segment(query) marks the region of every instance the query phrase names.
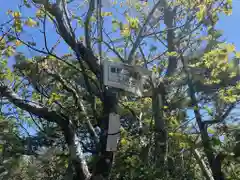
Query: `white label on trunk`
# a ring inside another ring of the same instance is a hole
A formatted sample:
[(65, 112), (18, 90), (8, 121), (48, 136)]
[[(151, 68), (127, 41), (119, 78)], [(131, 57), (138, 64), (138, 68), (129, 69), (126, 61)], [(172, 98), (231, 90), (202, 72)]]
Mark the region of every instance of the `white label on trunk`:
[(110, 113), (109, 116), (108, 134), (107, 141), (106, 151), (116, 151), (117, 149), (118, 139), (119, 141), (120, 135), (120, 116), (118, 114), (114, 113)]

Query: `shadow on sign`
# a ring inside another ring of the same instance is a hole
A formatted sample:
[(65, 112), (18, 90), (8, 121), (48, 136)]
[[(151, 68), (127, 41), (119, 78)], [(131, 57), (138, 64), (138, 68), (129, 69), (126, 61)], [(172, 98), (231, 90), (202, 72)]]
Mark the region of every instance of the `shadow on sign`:
[(150, 74), (151, 76), (151, 73), (146, 69), (139, 66), (134, 66), (134, 67), (123, 63), (117, 62), (104, 61), (104, 85), (124, 90), (135, 94), (139, 96), (142, 96), (143, 90), (144, 79), (147, 79)]

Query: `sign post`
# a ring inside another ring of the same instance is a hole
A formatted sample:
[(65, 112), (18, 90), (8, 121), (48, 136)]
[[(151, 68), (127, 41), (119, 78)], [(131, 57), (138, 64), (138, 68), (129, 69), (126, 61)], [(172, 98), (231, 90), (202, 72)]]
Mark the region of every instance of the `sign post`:
[(131, 66), (123, 63), (117, 62), (104, 61), (104, 85), (120, 89), (136, 94), (136, 95), (141, 97), (143, 94), (145, 80), (147, 79), (150, 74), (150, 72), (146, 69), (139, 66)]
[[(104, 85), (112, 88), (116, 88), (116, 90), (121, 89), (128, 92), (132, 93), (138, 96), (142, 96), (143, 94), (144, 86), (143, 86), (146, 81), (146, 80), (151, 74), (148, 70), (139, 66), (133, 66), (125, 64), (120, 62), (116, 62), (104, 61), (103, 67), (105, 68), (103, 69), (104, 73), (103, 75), (104, 81)], [(106, 151), (109, 151), (113, 152), (117, 150), (117, 146), (120, 136), (120, 116), (116, 113), (113, 112), (109, 114), (107, 138)]]

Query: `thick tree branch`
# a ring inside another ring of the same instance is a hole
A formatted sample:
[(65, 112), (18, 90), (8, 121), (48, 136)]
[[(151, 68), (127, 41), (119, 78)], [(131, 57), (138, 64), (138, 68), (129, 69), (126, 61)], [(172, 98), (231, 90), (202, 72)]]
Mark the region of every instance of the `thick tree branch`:
[(54, 111), (50, 110), (46, 107), (41, 106), (37, 103), (25, 100), (20, 97), (6, 86), (0, 86), (0, 96), (5, 97), (12, 103), (21, 109), (30, 112), (35, 115), (43, 118), (51, 122), (55, 122), (59, 124), (63, 124), (66, 119), (62, 116)]
[(50, 4), (48, 0), (42, 1), (37, 0), (33, 0), (33, 2), (37, 4), (44, 5), (45, 9), (55, 18), (56, 22), (57, 29), (62, 37), (68, 45), (72, 48), (74, 52), (82, 58), (87, 64), (93, 73), (95, 73), (99, 78), (100, 70), (100, 66), (98, 62), (98, 60), (94, 55), (92, 51), (84, 46), (81, 42), (75, 39), (75, 35), (71, 29), (72, 29), (69, 23), (69, 18), (67, 15), (67, 9), (64, 5), (64, 3), (58, 2), (60, 3)]
[(89, 118), (85, 108), (81, 99), (78, 94), (76, 90), (70, 86), (67, 82), (60, 74), (56, 74), (49, 71), (48, 70), (48, 74), (50, 74), (52, 76), (62, 84), (64, 88), (65, 89), (69, 92), (71, 92), (76, 101), (78, 108), (84, 113), (87, 123), (89, 129), (91, 134), (92, 134), (96, 143), (98, 142), (98, 136), (93, 127), (91, 121), (90, 123), (90, 118)]
[(12, 103), (19, 108), (35, 115), (43, 118), (50, 122), (54, 122), (58, 124), (62, 129), (64, 133), (65, 139), (68, 145), (69, 149), (69, 153), (74, 164), (77, 173), (80, 180), (84, 180), (89, 179), (90, 175), (86, 162), (83, 157), (80, 141), (74, 129), (74, 127), (72, 123), (68, 118), (63, 115), (57, 113), (57, 112), (50, 110), (46, 107), (44, 107), (36, 103), (27, 101), (20, 97), (10, 89), (6, 86), (2, 84), (0, 84), (0, 96), (8, 99), (8, 101)]
[[(177, 10), (169, 10), (169, 7), (164, 7), (164, 22), (167, 27), (167, 42), (168, 52), (171, 52), (175, 51), (175, 45), (174, 43), (175, 37), (173, 28), (174, 24), (173, 25), (176, 12), (175, 11)], [(177, 67), (177, 57), (171, 56), (170, 56), (168, 60), (168, 65), (166, 73), (166, 76), (169, 77), (173, 74)]]

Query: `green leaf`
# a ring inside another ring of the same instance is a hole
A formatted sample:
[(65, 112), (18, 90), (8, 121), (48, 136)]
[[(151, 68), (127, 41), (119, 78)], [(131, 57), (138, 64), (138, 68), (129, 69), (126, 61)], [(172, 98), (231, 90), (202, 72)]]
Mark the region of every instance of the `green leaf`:
[(128, 144), (128, 141), (124, 138), (122, 138), (120, 142), (122, 144), (120, 145), (124, 145), (123, 146)]
[(124, 49), (122, 48), (116, 48), (117, 52), (122, 53), (123, 53)]
[(26, 25), (30, 27), (34, 27), (38, 26), (38, 22), (37, 22), (31, 18), (29, 18), (25, 21), (25, 25)]
[(136, 10), (139, 12), (141, 10), (141, 6), (140, 3), (136, 3), (135, 6)]
[(198, 110), (200, 109), (196, 106), (194, 106), (193, 108), (194, 110)]
[(236, 52), (235, 54), (236, 58), (239, 58), (240, 60), (240, 52)]
[(139, 25), (139, 20), (137, 18), (133, 18), (129, 17), (128, 18), (129, 25), (131, 29), (138, 29)]
[(108, 16), (112, 16), (112, 12), (102, 12), (101, 15), (103, 17)]
[(203, 108), (207, 111), (210, 116), (213, 116), (213, 112), (212, 111), (209, 107), (205, 106)]
[(14, 21), (13, 27), (15, 28), (16, 32), (21, 32), (22, 30), (22, 23), (20, 19), (16, 18)]
[(215, 31), (214, 34), (214, 36), (217, 40), (219, 38), (223, 35), (223, 31), (217, 30), (219, 31)]
[(4, 50), (6, 46), (6, 40), (4, 38), (0, 36), (0, 50)]
[(173, 56), (174, 57), (178, 55), (178, 53), (174, 51), (172, 52), (167, 52), (166, 55), (169, 56)]
[(39, 18), (43, 18), (44, 16), (44, 11), (42, 9), (38, 9), (36, 13), (36, 17)]
[(97, 21), (96, 17), (92, 16), (91, 18), (90, 16), (90, 22), (96, 22)]
[(214, 129), (210, 128), (208, 128), (208, 133), (213, 134), (215, 133)]
[(61, 99), (61, 95), (54, 93), (52, 93), (48, 101), (48, 105), (49, 103), (51, 106), (52, 103)]
[(230, 53), (235, 51), (235, 46), (232, 44), (227, 44), (226, 47), (227, 51)]
[(157, 66), (154, 64), (152, 68), (153, 73), (154, 72), (157, 72)]
[(0, 144), (0, 153), (4, 152), (3, 151), (3, 146), (4, 145)]
[(229, 5), (232, 5), (232, 0), (227, 0), (227, 4)]
[(84, 23), (82, 19), (81, 18), (77, 18), (78, 25), (79, 24), (82, 28), (84, 25)]
[(221, 145), (222, 142), (221, 142), (219, 138), (213, 137), (212, 140), (213, 145), (217, 146)]
[(196, 18), (197, 16), (198, 21), (202, 21), (204, 19), (206, 11), (206, 6), (204, 5), (199, 5), (198, 8), (199, 6), (199, 10), (196, 14)]
[(119, 29), (117, 28), (121, 28), (120, 27), (119, 23), (115, 20), (113, 20), (112, 23), (112, 28), (113, 32), (117, 31)]
[(7, 57), (9, 57), (13, 55), (15, 51), (12, 46), (8, 46), (4, 53)]
[(17, 12), (13, 12), (12, 15), (14, 18), (20, 18), (21, 14), (20, 12), (16, 11)]

